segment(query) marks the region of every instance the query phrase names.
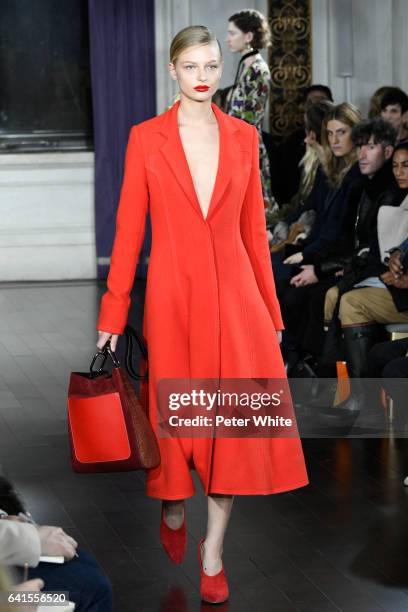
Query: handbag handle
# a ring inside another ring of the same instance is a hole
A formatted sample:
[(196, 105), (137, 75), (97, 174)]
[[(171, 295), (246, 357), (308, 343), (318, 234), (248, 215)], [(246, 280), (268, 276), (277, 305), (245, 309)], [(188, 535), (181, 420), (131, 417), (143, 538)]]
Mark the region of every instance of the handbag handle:
[[(90, 373), (91, 377), (95, 377), (104, 373), (103, 369), (107, 359), (109, 356), (114, 366), (119, 368), (120, 364), (115, 354), (112, 350), (110, 344), (110, 340), (108, 340), (102, 348), (94, 355), (90, 365)], [(96, 362), (100, 356), (102, 359), (101, 364), (98, 370), (94, 371), (94, 366)]]
[[(147, 380), (148, 376), (148, 371), (143, 375), (138, 374), (134, 368), (132, 358), (134, 346), (134, 341), (137, 344), (143, 359), (147, 362), (147, 346), (142, 336), (131, 325), (126, 325), (124, 333), (126, 338), (126, 344), (125, 367), (130, 377), (136, 380)], [(120, 363), (110, 345), (110, 339), (105, 344), (94, 356), (90, 365), (90, 373), (92, 377), (95, 377), (102, 374), (104, 366), (108, 357), (111, 359), (114, 367), (120, 367)], [(102, 358), (101, 364), (98, 370), (93, 369), (98, 358)]]
[(148, 369), (144, 375), (139, 374), (134, 370), (132, 359), (134, 344), (136, 342), (142, 357), (147, 363), (148, 359), (148, 355), (146, 343), (141, 335), (131, 326), (127, 324), (124, 331), (126, 339), (126, 359), (125, 363), (126, 369), (130, 377), (136, 380), (148, 380)]

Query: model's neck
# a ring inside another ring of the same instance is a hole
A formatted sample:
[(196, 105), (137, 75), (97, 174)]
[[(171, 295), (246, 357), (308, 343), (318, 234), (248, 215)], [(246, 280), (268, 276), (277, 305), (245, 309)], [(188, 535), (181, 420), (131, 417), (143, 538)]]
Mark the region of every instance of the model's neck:
[(242, 57), (243, 57), (246, 55), (248, 55), (250, 57), (256, 57), (254, 56), (258, 55), (259, 51), (251, 47), (250, 49), (246, 48), (245, 48), (240, 52)]
[(195, 125), (213, 123), (215, 119), (211, 104), (211, 99), (201, 102), (199, 102), (189, 99), (181, 94), (180, 97), (180, 103), (178, 111), (178, 119), (179, 125)]

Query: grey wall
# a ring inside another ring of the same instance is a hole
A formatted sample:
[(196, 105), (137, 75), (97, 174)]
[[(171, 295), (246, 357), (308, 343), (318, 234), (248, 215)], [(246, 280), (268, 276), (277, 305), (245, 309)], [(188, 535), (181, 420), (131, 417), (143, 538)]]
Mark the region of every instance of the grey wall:
[[(352, 15), (354, 72), (350, 82), (350, 101), (358, 105), (365, 114), (368, 108), (368, 99), (377, 88), (383, 85), (396, 85), (408, 91), (408, 72), (406, 68), (408, 56), (408, 0), (352, 0)], [(335, 0), (312, 0), (313, 76), (313, 81), (327, 84), (332, 88), (336, 102), (341, 102), (347, 98), (346, 81), (337, 75), (337, 38), (345, 34), (338, 30), (336, 22)]]

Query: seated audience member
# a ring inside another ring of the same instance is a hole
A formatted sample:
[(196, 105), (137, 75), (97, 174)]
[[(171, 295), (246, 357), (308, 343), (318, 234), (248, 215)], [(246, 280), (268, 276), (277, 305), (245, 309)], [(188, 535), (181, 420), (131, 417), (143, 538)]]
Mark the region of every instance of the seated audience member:
[[(358, 278), (360, 269), (365, 266), (368, 258), (373, 235), (377, 230), (377, 216), (379, 207), (383, 205), (393, 205), (398, 197), (396, 193), (397, 185), (393, 174), (391, 158), (393, 153), (396, 137), (396, 132), (392, 125), (379, 118), (362, 122), (353, 128), (352, 138), (358, 149), (358, 155), (360, 171), (363, 177), (363, 188), (360, 196), (355, 202), (350, 201), (346, 211), (344, 237), (324, 252), (317, 255), (315, 259), (315, 266), (321, 275), (329, 273), (334, 273), (339, 277), (346, 275), (347, 281), (342, 281), (343, 288), (347, 282), (349, 287), (353, 285), (353, 277)], [(329, 355), (333, 355), (333, 347), (329, 344), (336, 340), (331, 329), (327, 337), (320, 361), (319, 375), (324, 376), (335, 376), (335, 362), (327, 363)], [(327, 299), (331, 300), (332, 306), (339, 296), (339, 289), (337, 284), (329, 290)], [(350, 244), (351, 250), (342, 243), (345, 239)]]
[[(83, 549), (77, 549), (77, 542), (60, 528), (52, 526), (39, 526), (32, 522), (31, 514), (27, 513), (21, 501), (8, 481), (0, 477), (0, 562), (8, 566), (14, 566), (16, 577), (22, 581), (22, 567), (27, 563), (29, 567), (28, 576), (30, 580), (39, 578), (44, 581), (46, 591), (68, 591), (70, 600), (76, 603), (76, 612), (112, 612), (112, 592), (110, 582), (101, 572), (93, 557)], [(64, 557), (66, 563), (60, 564), (48, 563), (39, 561), (42, 555)]]
[(407, 126), (408, 116), (408, 97), (406, 93), (400, 89), (395, 87), (388, 90), (381, 99), (380, 108), (381, 106), (381, 116), (384, 120), (388, 121), (393, 125), (397, 132), (397, 143), (400, 143), (408, 139), (408, 130)]
[[(346, 210), (350, 199), (357, 196), (361, 189), (361, 175), (357, 162), (357, 152), (351, 137), (352, 128), (361, 121), (361, 116), (357, 108), (347, 103), (331, 108), (324, 120), (322, 130), (322, 142), (324, 153), (323, 170), (317, 170), (315, 184), (308, 205), (316, 211), (316, 216), (311, 233), (296, 253), (286, 258), (284, 263), (288, 265), (299, 265), (298, 270), (289, 281), (277, 282), (277, 289), (281, 305), (285, 326), (284, 342), (283, 347), (288, 363), (288, 369), (299, 360), (306, 336), (313, 338), (313, 353), (318, 353), (323, 340), (323, 306), (325, 293), (336, 281), (334, 274), (319, 278), (316, 274), (314, 262), (317, 255), (326, 250), (342, 236)], [(314, 311), (319, 310), (321, 324), (317, 324), (318, 318), (312, 318), (309, 312), (310, 308)], [(305, 323), (314, 321), (314, 329), (305, 329)]]
[[(305, 124), (306, 134), (305, 139), (307, 150), (301, 162), (302, 174), (301, 185), (295, 201), (278, 212), (282, 220), (277, 222), (271, 231), (270, 248), (273, 257), (274, 275), (278, 278), (288, 273), (288, 266), (282, 266), (282, 252), (287, 244), (297, 244), (300, 240), (304, 241), (311, 232), (315, 215), (312, 205), (315, 199), (309, 197), (315, 185), (317, 173), (323, 159), (323, 149), (321, 145), (321, 132), (323, 120), (332, 105), (327, 102), (307, 102), (305, 114)], [(323, 184), (328, 188), (326, 180)]]
[(336, 287), (331, 288), (326, 294), (325, 307), (325, 320), (331, 321), (340, 295), (338, 312), (344, 340), (345, 356), (350, 376), (355, 379), (352, 385), (353, 392), (349, 399), (341, 405), (336, 406), (336, 414), (341, 417), (341, 411), (358, 413), (364, 399), (364, 389), (358, 379), (368, 375), (368, 352), (376, 341), (378, 324), (397, 323), (408, 323), (408, 274), (395, 275), (396, 266), (401, 266), (407, 244), (408, 228), (408, 143), (395, 148), (393, 159), (393, 169), (399, 189), (395, 191), (393, 206), (385, 205), (379, 208), (376, 231), (371, 242), (368, 256), (362, 266), (356, 268), (345, 274)]
[[(279, 157), (281, 161), (279, 165), (279, 179), (277, 185), (276, 197), (281, 206), (290, 201), (293, 196), (298, 192), (301, 180), (301, 176), (300, 163), (306, 151), (305, 142), (305, 127), (301, 126), (293, 131), (279, 148)], [(308, 103), (325, 101), (334, 102), (330, 88), (324, 85), (316, 84), (306, 88), (304, 104), (305, 108)]]
[(384, 95), (389, 91), (395, 89), (391, 86), (382, 86), (376, 90), (373, 94), (370, 99), (369, 104), (368, 118), (371, 119), (377, 118), (381, 116), (381, 101)]

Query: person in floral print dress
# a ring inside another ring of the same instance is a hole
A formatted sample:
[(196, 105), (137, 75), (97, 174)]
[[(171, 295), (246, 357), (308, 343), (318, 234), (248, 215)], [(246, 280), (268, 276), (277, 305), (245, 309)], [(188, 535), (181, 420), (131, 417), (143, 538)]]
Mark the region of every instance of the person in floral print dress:
[(260, 167), (262, 187), (267, 221), (278, 207), (272, 194), (269, 158), (262, 137), (262, 127), (270, 86), (271, 77), (268, 65), (259, 53), (257, 49), (269, 47), (271, 38), (270, 30), (266, 17), (256, 10), (247, 9), (233, 15), (229, 19), (227, 35), (227, 43), (231, 52), (242, 54), (234, 84), (229, 90), (225, 102), (225, 111), (229, 114), (256, 126), (259, 136)]

